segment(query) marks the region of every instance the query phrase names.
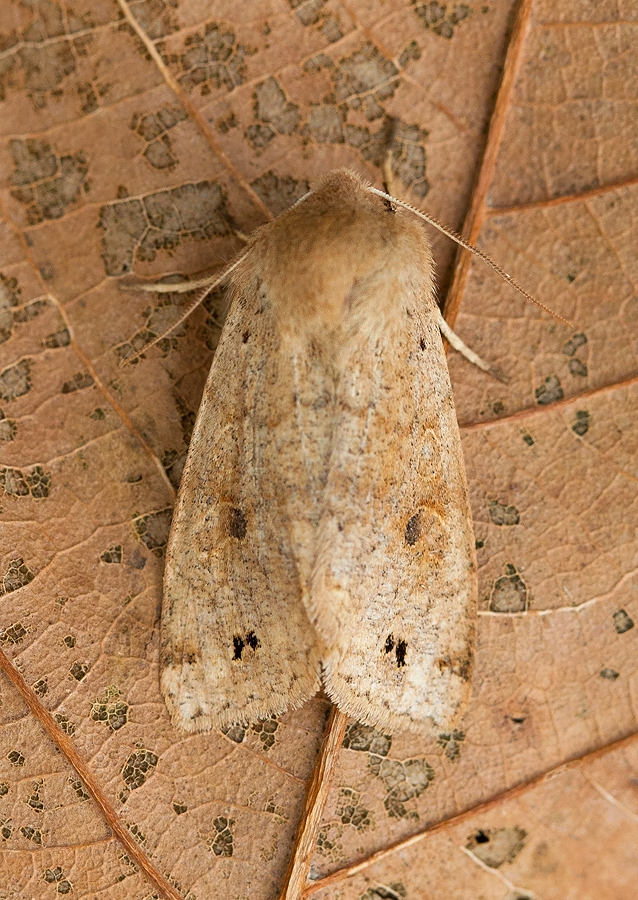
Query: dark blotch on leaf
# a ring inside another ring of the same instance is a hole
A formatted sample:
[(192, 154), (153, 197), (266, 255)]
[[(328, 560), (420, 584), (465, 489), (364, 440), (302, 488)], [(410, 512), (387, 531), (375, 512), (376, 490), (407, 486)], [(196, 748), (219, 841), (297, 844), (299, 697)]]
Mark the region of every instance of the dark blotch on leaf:
[(584, 333), (576, 333), (571, 339), (567, 341), (563, 348), (563, 353), (568, 356), (573, 356), (579, 348), (587, 343), (587, 339)]
[(144, 515), (134, 519), (134, 527), (136, 532), (143, 544), (159, 558), (163, 556), (168, 538), (172, 516), (172, 510), (166, 509), (157, 512)]
[(54, 869), (46, 869), (45, 873), (43, 877), (47, 883), (55, 883), (60, 881), (63, 877), (63, 870), (59, 866)]
[(233, 853), (233, 832), (234, 820), (219, 816), (213, 822), (217, 835), (210, 841), (210, 848), (216, 856), (232, 857)]
[(382, 758), (387, 756), (392, 744), (392, 740), (391, 736), (382, 734), (375, 728), (356, 722), (354, 722), (347, 727), (344, 737), (343, 744), (344, 748), (355, 751), (371, 753), (378, 762)]
[(122, 545), (115, 545), (108, 548), (101, 554), (100, 559), (103, 562), (108, 563), (119, 564), (122, 560)]
[(580, 376), (585, 377), (588, 373), (588, 369), (587, 365), (580, 360), (574, 358), (570, 360), (568, 366), (570, 374), (573, 376)]
[(89, 665), (84, 663), (75, 662), (70, 670), (70, 674), (75, 680), (80, 681), (83, 679), (89, 670)]
[(509, 613), (516, 613), (525, 611), (528, 607), (528, 594), (526, 585), (513, 565), (507, 563), (505, 575), (495, 580), (491, 594), (489, 609), (494, 612)]
[(552, 375), (545, 378), (544, 382), (535, 390), (535, 397), (538, 404), (544, 406), (563, 399), (564, 395), (559, 379), (556, 375)]
[(524, 847), (527, 837), (527, 831), (517, 826), (512, 827), (478, 830), (470, 837), (465, 846), (473, 855), (490, 868), (497, 869), (503, 864), (512, 862)]
[(490, 517), (493, 523), (498, 526), (511, 526), (519, 524), (520, 518), (518, 511), (514, 505), (506, 505), (496, 500), (492, 500), (489, 504), (489, 511)]
[(246, 731), (245, 727), (241, 725), (235, 724), (221, 730), (228, 738), (236, 743), (241, 743), (245, 740)]
[(576, 410), (576, 420), (572, 426), (572, 430), (579, 436), (584, 436), (587, 432), (589, 428), (589, 413), (584, 410)]
[(140, 787), (145, 783), (146, 779), (152, 775), (158, 761), (158, 756), (151, 751), (145, 748), (141, 748), (134, 751), (130, 754), (122, 769), (121, 774), (125, 783), (130, 790), (134, 790)]
[(613, 614), (614, 626), (617, 633), (622, 634), (630, 630), (634, 627), (634, 622), (624, 609), (620, 609)]
[(603, 678), (607, 680), (614, 681), (619, 677), (619, 672), (613, 669), (605, 667), (600, 671), (599, 675)]
[(68, 381), (64, 383), (61, 390), (62, 394), (66, 394), (85, 389), (94, 385), (94, 379), (89, 373), (77, 373)]
[(437, 742), (439, 746), (445, 750), (445, 755), (449, 760), (454, 761), (460, 757), (461, 748), (459, 747), (465, 738), (465, 732), (460, 730), (455, 730), (449, 733), (443, 733), (438, 736)]

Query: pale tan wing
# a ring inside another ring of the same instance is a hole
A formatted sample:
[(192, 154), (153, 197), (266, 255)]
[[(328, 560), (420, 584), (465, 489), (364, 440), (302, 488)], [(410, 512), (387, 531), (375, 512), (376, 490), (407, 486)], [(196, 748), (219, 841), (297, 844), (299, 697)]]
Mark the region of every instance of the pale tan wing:
[(411, 218), (395, 214), (391, 206), (370, 193), (354, 174), (339, 170), (327, 176), (314, 195), (280, 218), (270, 231), (270, 265), (263, 267), (270, 292), (277, 295), (282, 358), (291, 359), (299, 372), (297, 397), (303, 384), (312, 382), (314, 359), (324, 373), (298, 406), (303, 457), (318, 460), (320, 477), (313, 484), (312, 503), (321, 505), (318, 527), (300, 507), (289, 513), (297, 523), (295, 547), (300, 569), (304, 604), (327, 650), (323, 657), (325, 688), (340, 708), (363, 722), (390, 729), (446, 729), (458, 719), (469, 697), (477, 603), (475, 551), (462, 452), (432, 288), (432, 260), (424, 231)]
[(320, 635), (331, 649), (324, 659), (326, 692), (342, 710), (364, 722), (385, 729), (446, 730), (457, 721), (468, 700), (472, 673), (477, 600), (475, 549), (461, 444), (446, 363), (430, 286), (424, 283), (425, 296), (415, 297), (412, 286), (378, 278), (371, 308), (388, 309), (388, 290), (396, 310), (380, 335), (359, 331), (341, 362), (334, 436), (311, 590), (306, 601)]
[(294, 376), (289, 359), (281, 356), (271, 300), (255, 275), (251, 255), (237, 276), (235, 295), (206, 384), (177, 501), (167, 553), (162, 611), (161, 686), (175, 726), (191, 731), (219, 727), (279, 714), (308, 700), (319, 688), (320, 649), (301, 600), (300, 579), (289, 519), (290, 508), (304, 508), (312, 485), (304, 481), (303, 473), (317, 469), (311, 456), (302, 463), (296, 400), (291, 384)]

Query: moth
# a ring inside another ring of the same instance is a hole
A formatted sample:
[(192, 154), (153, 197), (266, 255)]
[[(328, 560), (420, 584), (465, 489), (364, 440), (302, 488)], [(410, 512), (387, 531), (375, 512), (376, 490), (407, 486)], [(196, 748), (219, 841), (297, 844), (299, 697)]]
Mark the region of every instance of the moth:
[(276, 716), (305, 702), (322, 687), (339, 709), (362, 722), (387, 730), (447, 730), (463, 715), (471, 689), (477, 606), (477, 573), (474, 538), (461, 444), (434, 294), (432, 256), (422, 227), (346, 169), (328, 174), (315, 191), (253, 235), (229, 276), (230, 307), (203, 393), (178, 496), (167, 550), (161, 623), (161, 687), (174, 725), (191, 732)]

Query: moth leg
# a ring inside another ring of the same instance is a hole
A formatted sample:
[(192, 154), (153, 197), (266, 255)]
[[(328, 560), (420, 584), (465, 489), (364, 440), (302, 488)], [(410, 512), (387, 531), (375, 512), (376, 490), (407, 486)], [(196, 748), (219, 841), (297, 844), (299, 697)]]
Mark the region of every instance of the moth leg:
[(475, 365), (482, 370), (490, 374), (502, 383), (509, 383), (508, 378), (485, 361), (462, 341), (460, 337), (454, 332), (445, 320), (440, 310), (437, 307), (437, 321), (440, 331), (454, 349), (460, 353), (471, 363)]
[(121, 288), (127, 290), (142, 290), (152, 292), (165, 293), (169, 292), (186, 293), (199, 289), (199, 293), (189, 302), (178, 319), (161, 334), (147, 344), (137, 353), (121, 362), (120, 366), (130, 363), (167, 336), (189, 317), (192, 313), (215, 288), (225, 281), (230, 274), (237, 268), (244, 258), (245, 253), (238, 257), (220, 273), (215, 274), (196, 281), (173, 284), (164, 282), (165, 283), (122, 284)]
[(388, 148), (381, 165), (384, 187), (385, 191), (391, 196), (399, 199), (398, 186), (392, 167), (392, 150)]
[[(437, 307), (437, 322), (441, 332), (455, 350), (463, 355), (468, 361), (484, 371), (490, 374), (502, 383), (509, 383), (508, 378), (485, 361), (462, 341), (460, 337), (453, 331), (443, 317), (441, 311)], [(399, 199), (397, 182), (392, 167), (392, 150), (388, 148), (382, 162), (381, 167), (385, 190), (392, 197)]]
[[(146, 344), (134, 355), (121, 360), (120, 367), (131, 363), (157, 344), (176, 329), (181, 323), (187, 319), (219, 283), (221, 279), (211, 277), (209, 285), (200, 290), (196, 295), (187, 305), (178, 319), (161, 333), (161, 334)], [(160, 285), (144, 285), (142, 289), (147, 290)]]

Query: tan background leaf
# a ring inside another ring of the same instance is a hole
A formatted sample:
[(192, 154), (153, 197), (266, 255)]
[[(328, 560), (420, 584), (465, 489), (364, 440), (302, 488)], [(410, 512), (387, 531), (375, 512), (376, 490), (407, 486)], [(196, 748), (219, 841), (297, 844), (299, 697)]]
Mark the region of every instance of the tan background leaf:
[[(6, 674), (0, 676), (0, 899), (73, 898), (277, 898), (294, 863), (288, 897), (495, 900), (633, 899), (638, 871), (637, 647), (638, 595), (637, 369), (638, 7), (634, 0), (493, 0), (449, 4), (423, 0), (253, 0), (243, 3), (8, 0), (0, 7), (0, 469), (2, 524), (0, 555), (0, 644)], [(507, 386), (488, 378), (452, 353), (450, 364), (470, 483), (480, 570), (480, 616), (476, 679), (471, 707), (459, 731), (430, 738), (377, 732), (330, 717), (327, 743), (318, 758), (329, 706), (321, 696), (293, 714), (246, 729), (185, 737), (172, 730), (158, 687), (158, 636), (163, 550), (195, 414), (225, 312), (220, 293), (136, 363), (119, 365), (178, 318), (183, 299), (119, 291), (118, 276), (213, 272), (241, 247), (234, 229), (248, 232), (286, 208), (329, 168), (346, 164), (380, 185), (379, 163), (389, 142), (404, 197), (475, 240), (508, 272), (577, 327), (574, 333), (523, 300), (493, 273), (433, 232), (440, 295), (461, 336), (510, 377)]]

